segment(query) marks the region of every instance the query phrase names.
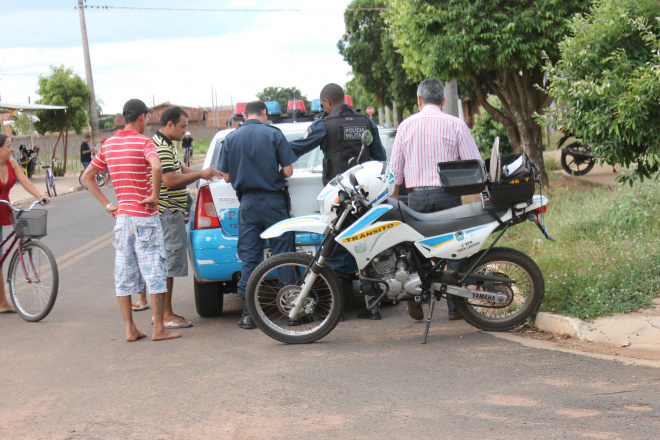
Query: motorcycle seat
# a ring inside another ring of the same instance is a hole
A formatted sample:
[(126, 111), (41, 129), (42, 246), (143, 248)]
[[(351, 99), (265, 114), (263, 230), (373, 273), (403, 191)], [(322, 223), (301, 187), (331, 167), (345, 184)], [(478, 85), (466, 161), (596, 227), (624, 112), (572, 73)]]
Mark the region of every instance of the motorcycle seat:
[(506, 214), (508, 208), (486, 211), (483, 207), (481, 202), (476, 202), (432, 213), (420, 213), (411, 209), (403, 203), (391, 198), (385, 202), (394, 208), (380, 218), (380, 220), (396, 220), (404, 222), (424, 236), (429, 237), (443, 234), (486, 224), (496, 220), (491, 212), (500, 218)]

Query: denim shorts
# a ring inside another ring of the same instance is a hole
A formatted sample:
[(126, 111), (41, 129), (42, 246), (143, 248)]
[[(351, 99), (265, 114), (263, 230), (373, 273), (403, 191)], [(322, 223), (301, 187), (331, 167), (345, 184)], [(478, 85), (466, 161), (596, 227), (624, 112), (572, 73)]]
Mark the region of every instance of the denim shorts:
[(116, 250), (115, 263), (115, 284), (117, 297), (141, 293), (145, 283), (149, 294), (159, 294), (167, 291), (166, 282), (167, 275), (166, 256), (161, 225), (158, 216), (146, 217), (139, 217), (122, 214), (116, 217), (115, 230), (113, 244)]

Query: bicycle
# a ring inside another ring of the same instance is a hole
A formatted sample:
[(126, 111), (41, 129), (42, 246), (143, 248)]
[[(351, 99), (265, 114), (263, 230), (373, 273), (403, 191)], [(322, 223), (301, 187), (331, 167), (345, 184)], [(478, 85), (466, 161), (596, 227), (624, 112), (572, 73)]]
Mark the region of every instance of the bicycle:
[(7, 276), (10, 298), (16, 311), (24, 320), (32, 322), (40, 321), (48, 315), (53, 307), (57, 296), (59, 283), (59, 275), (56, 261), (51, 251), (41, 242), (37, 240), (47, 234), (47, 210), (39, 209), (31, 210), (37, 204), (45, 204), (45, 201), (35, 201), (26, 209), (17, 208), (5, 200), (0, 200), (1, 203), (7, 204), (12, 211), (10, 219), (14, 229), (0, 245), (0, 249), (12, 239), (10, 244), (0, 258), (0, 266), (4, 263), (13, 248), (17, 246), (10, 260)]
[(56, 197), (57, 195), (54, 178), (50, 165), (46, 165), (40, 162), (41, 167), (46, 170), (46, 186), (47, 192), (49, 197)]
[(191, 165), (192, 149), (192, 147), (185, 147), (183, 148), (184, 152), (184, 165), (188, 167), (192, 166)]
[[(103, 187), (106, 183), (106, 179), (105, 174), (103, 171), (98, 171), (96, 175), (95, 174), (95, 179), (99, 187)], [(79, 175), (79, 182), (82, 188), (83, 187), (86, 191), (88, 188), (84, 184), (82, 180), (82, 176), (84, 172), (84, 169)]]

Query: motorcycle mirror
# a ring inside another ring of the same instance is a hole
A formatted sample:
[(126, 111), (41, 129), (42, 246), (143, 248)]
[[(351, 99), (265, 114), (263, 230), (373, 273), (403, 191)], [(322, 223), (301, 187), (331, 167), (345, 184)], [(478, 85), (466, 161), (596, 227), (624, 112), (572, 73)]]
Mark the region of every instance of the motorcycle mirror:
[(351, 173), (349, 176), (349, 180), (353, 187), (357, 187), (359, 184), (359, 182), (357, 180), (357, 179), (354, 174)]
[[(363, 153), (366, 149), (373, 141), (373, 136), (370, 130), (365, 130), (362, 135), (361, 138), (361, 142), (362, 146), (356, 162), (356, 163), (360, 163), (360, 159)], [(349, 161), (349, 166), (350, 164), (350, 159)]]
[(371, 132), (372, 131), (366, 130), (362, 135), (361, 140), (363, 148), (364, 148), (369, 145), (373, 142), (373, 136)]

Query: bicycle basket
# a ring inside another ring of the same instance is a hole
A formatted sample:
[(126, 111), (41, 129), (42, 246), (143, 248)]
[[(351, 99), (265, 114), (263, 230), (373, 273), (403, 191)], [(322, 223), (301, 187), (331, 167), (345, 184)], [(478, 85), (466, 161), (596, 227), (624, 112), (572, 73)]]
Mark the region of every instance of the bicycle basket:
[(33, 238), (39, 238), (47, 235), (47, 210), (39, 209), (34, 209), (30, 211), (11, 212), (10, 219), (17, 237), (24, 239)]

